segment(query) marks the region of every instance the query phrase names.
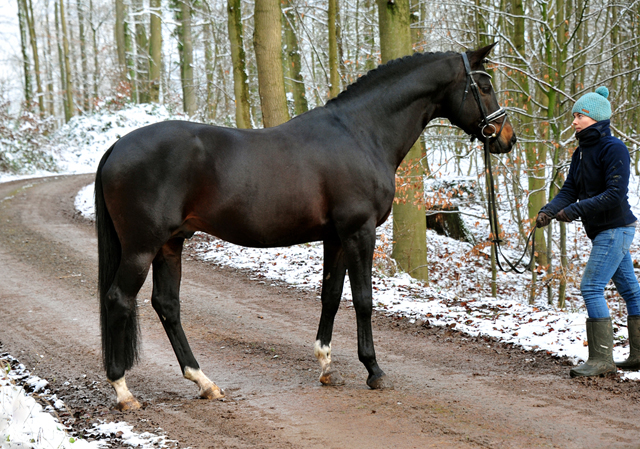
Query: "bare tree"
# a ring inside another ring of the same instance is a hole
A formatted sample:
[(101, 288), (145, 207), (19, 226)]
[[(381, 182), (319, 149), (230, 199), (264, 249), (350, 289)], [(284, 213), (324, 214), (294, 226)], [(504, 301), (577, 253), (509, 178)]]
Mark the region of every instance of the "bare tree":
[(160, 98), (160, 84), (162, 61), (162, 19), (161, 0), (150, 0), (150, 29), (149, 52), (149, 102), (158, 103)]
[(64, 69), (65, 76), (64, 81), (64, 88), (66, 100), (65, 107), (65, 121), (68, 122), (73, 116), (75, 112), (75, 107), (73, 98), (74, 92), (73, 85), (71, 79), (71, 73), (70, 56), (68, 35), (67, 28), (67, 22), (65, 14), (64, 0), (59, 0), (60, 10), (59, 12), (62, 35), (62, 46)]
[(251, 128), (251, 116), (249, 100), (249, 93), (248, 78), (246, 68), (246, 59), (244, 47), (241, 2), (240, 0), (227, 0), (228, 26), (228, 32), (230, 44), (233, 67), (233, 75), (234, 85), (236, 126), (239, 128)]
[(178, 32), (179, 39), (178, 44), (181, 59), (180, 63), (181, 71), (181, 80), (183, 95), (183, 110), (190, 116), (194, 116), (197, 109), (197, 104), (195, 90), (193, 50), (192, 29), (192, 10), (190, 0), (180, 0), (179, 22), (180, 24)]
[(284, 85), (284, 79), (282, 53), (282, 42), (281, 35), (282, 31), (281, 20), (280, 0), (262, 0), (255, 3), (255, 20), (254, 43), (258, 73), (259, 90), (264, 128), (276, 126), (289, 120), (289, 116)]
[[(393, 257), (401, 268), (413, 277), (428, 282), (427, 254), (426, 245), (426, 220), (424, 206), (424, 186), (423, 179), (424, 171), (421, 164), (422, 156), (422, 148), (418, 140), (410, 150), (398, 170), (396, 176), (396, 196), (393, 206), (393, 230), (394, 236)], [(398, 0), (392, 3), (385, 0), (378, 0), (378, 12), (380, 24), (380, 44), (383, 63), (413, 53), (410, 26), (410, 17), (409, 0)]]

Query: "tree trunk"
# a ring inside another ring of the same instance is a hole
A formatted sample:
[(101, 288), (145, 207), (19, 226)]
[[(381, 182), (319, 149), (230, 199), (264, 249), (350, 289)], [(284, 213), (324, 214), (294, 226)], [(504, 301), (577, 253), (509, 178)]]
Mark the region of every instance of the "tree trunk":
[(205, 70), (207, 86), (206, 87), (206, 98), (205, 113), (207, 118), (211, 121), (215, 120), (217, 106), (214, 100), (214, 96), (215, 92), (214, 87), (214, 77), (216, 68), (215, 55), (213, 47), (213, 33), (211, 23), (206, 19), (203, 29), (204, 33), (204, 48)]
[(144, 7), (143, 0), (133, 0), (135, 23), (135, 40), (136, 48), (135, 71), (136, 89), (138, 93), (138, 103), (149, 103), (149, 44), (143, 19), (144, 15)]
[(475, 37), (480, 47), (488, 45), (491, 43), (488, 34), (488, 27), (486, 22), (484, 18), (481, 14), (481, 6), (486, 6), (481, 4), (481, 0), (475, 0), (475, 8), (473, 13), (474, 17), (475, 27)]
[(190, 0), (182, 0), (180, 3), (181, 7), (180, 16), (180, 26), (179, 43), (181, 59), (181, 76), (183, 95), (183, 102), (184, 112), (191, 117), (195, 115), (197, 107), (196, 100), (194, 80), (193, 54), (192, 33), (192, 17)]
[(64, 55), (62, 43), (62, 37), (60, 29), (60, 23), (59, 4), (57, 0), (56, 0), (54, 5), (55, 17), (55, 27), (57, 44), (58, 62), (60, 73), (60, 90), (63, 94), (62, 96), (63, 110), (66, 119), (67, 116), (67, 109), (70, 107), (67, 103), (67, 98), (64, 94), (66, 84), (66, 74), (64, 60)]
[(610, 34), (612, 59), (611, 64), (611, 76), (612, 76), (610, 88), (612, 92), (618, 92), (619, 87), (619, 83), (617, 75), (622, 72), (618, 47), (620, 44), (620, 26), (618, 25), (619, 13), (617, 8), (615, 5), (611, 5), (611, 20), (613, 24)]
[(40, 114), (41, 118), (45, 114), (44, 95), (42, 87), (41, 76), (40, 61), (38, 49), (36, 32), (34, 22), (34, 18), (32, 2), (31, 0), (28, 1), (27, 20), (34, 64), (34, 69), (36, 81), (36, 89)]
[(71, 78), (70, 57), (66, 18), (64, 10), (64, 0), (60, 0), (60, 19), (62, 32), (64, 69), (65, 69), (65, 95), (66, 99), (65, 116), (65, 121), (68, 122), (74, 114), (73, 88)]
[(337, 20), (337, 0), (329, 0), (328, 7), (328, 32), (329, 54), (329, 61), (330, 79), (329, 94), (332, 99), (340, 93), (340, 79), (338, 61), (338, 53)]
[(567, 280), (568, 260), (566, 252), (567, 251), (566, 238), (567, 234), (566, 229), (566, 223), (560, 221), (560, 252), (561, 270), (561, 274), (560, 283), (558, 291), (558, 308), (565, 308)]
[[(537, 145), (533, 143), (524, 143), (525, 159), (528, 172), (528, 190), (531, 192), (527, 206), (529, 219), (533, 220), (539, 211), (546, 203), (545, 182), (546, 147)], [(512, 12), (514, 16), (514, 23), (512, 39), (517, 54), (515, 58), (525, 57), (526, 53), (525, 40), (525, 13), (523, 0), (512, 0)], [(514, 74), (517, 86), (522, 90), (515, 97), (516, 104), (522, 105), (527, 114), (532, 114), (533, 103), (530, 97), (530, 89), (528, 76), (521, 72)], [(537, 255), (538, 262), (543, 266), (547, 266), (546, 246), (544, 230), (541, 228), (536, 230), (536, 240), (538, 248)], [(526, 136), (535, 136), (534, 125), (531, 119), (524, 114), (520, 118), (521, 133)], [(523, 61), (516, 59), (518, 68), (527, 69)]]
[(305, 86), (301, 71), (301, 60), (295, 24), (297, 23), (296, 17), (290, 0), (284, 0), (286, 7), (284, 14), (284, 24), (286, 40), (286, 52), (289, 63), (289, 70), (291, 85), (291, 92), (293, 96), (294, 106), (294, 114), (298, 115), (308, 111), (308, 103), (306, 97)]
[[(488, 27), (484, 17), (480, 14), (482, 5), (480, 0), (475, 0), (476, 7), (470, 15), (475, 25), (475, 38), (479, 46), (483, 46), (488, 45), (488, 40), (487, 31)], [(498, 251), (496, 251), (496, 244), (492, 243), (490, 252), (491, 268), (491, 293), (492, 297), (497, 297), (497, 257), (499, 257)], [(495, 186), (490, 186), (489, 177), (485, 170), (485, 188), (487, 192), (487, 198), (490, 198), (490, 189)], [(495, 226), (496, 231), (500, 234), (500, 225), (497, 213), (495, 216), (496, 221)], [(486, 212), (489, 217), (492, 213), (491, 209), (492, 204), (487, 201), (487, 208)], [(491, 240), (500, 238), (500, 236), (490, 235)], [(497, 197), (497, 188), (495, 190)], [(497, 181), (497, 177), (494, 181)]]
[(133, 102), (138, 103), (138, 96), (136, 80), (135, 59), (134, 60), (136, 47), (135, 49), (134, 39), (132, 38), (131, 21), (131, 17), (129, 13), (129, 9), (125, 3), (124, 37), (125, 59), (125, 68), (124, 79), (130, 89), (130, 97)]
[(121, 80), (126, 80), (126, 55), (125, 32), (125, 20), (126, 12), (124, 2), (124, 0), (115, 0), (115, 11), (116, 13), (114, 30), (118, 57), (118, 63), (120, 72)]
[(150, 0), (150, 30), (149, 53), (149, 102), (158, 103), (160, 98), (161, 72), (162, 60), (162, 31), (161, 27), (162, 21), (162, 15), (161, 0)]
[[(558, 89), (562, 91), (565, 89), (567, 73), (568, 45), (567, 46), (568, 18), (573, 12), (573, 0), (557, 0), (555, 21), (557, 29), (556, 36), (557, 45), (554, 56), (556, 69), (555, 74), (551, 72), (550, 76), (556, 76)], [(566, 247), (566, 224), (561, 222), (559, 227), (560, 235), (560, 277), (558, 291), (558, 307), (564, 308), (566, 292), (566, 270), (567, 266)], [(551, 118), (560, 117), (561, 107), (558, 95), (555, 91), (553, 95), (549, 97), (549, 110), (553, 112), (547, 115)], [(548, 198), (552, 198), (551, 191), (554, 197), (562, 186), (564, 178), (557, 168), (551, 173), (557, 181), (550, 186), (550, 194)], [(554, 157), (554, 167), (566, 162), (567, 156), (566, 148), (557, 145)], [(553, 123), (551, 127), (553, 134), (553, 141), (561, 142), (563, 123)], [(557, 171), (558, 176), (554, 176)]]
[(89, 110), (89, 86), (88, 65), (86, 47), (85, 20), (83, 4), (81, 0), (76, 0), (76, 6), (78, 19), (79, 35), (79, 44), (81, 64), (81, 72), (78, 77), (78, 83), (82, 83), (82, 108), (85, 112)]
[(282, 62), (281, 13), (279, 0), (260, 0), (255, 3), (255, 17), (254, 44), (258, 74), (259, 89), (264, 127), (276, 126), (289, 120), (289, 116), (284, 85), (283, 60)]
[(246, 129), (251, 128), (251, 112), (249, 100), (249, 92), (246, 65), (246, 58), (243, 41), (243, 27), (241, 19), (242, 14), (241, 7), (241, 0), (227, 0), (228, 23), (228, 30), (233, 68), (236, 127)]
[(24, 87), (24, 92), (25, 102), (29, 111), (31, 108), (31, 102), (33, 97), (33, 93), (30, 63), (28, 50), (27, 33), (29, 28), (28, 23), (28, 15), (25, 0), (18, 0), (18, 14), (21, 42), (21, 49), (23, 61)]
[(375, 31), (375, 14), (376, 6), (374, 0), (364, 0), (364, 7), (369, 17), (369, 26), (366, 26), (364, 30), (364, 38), (363, 38), (366, 54), (364, 66), (365, 72), (375, 69), (378, 63), (375, 57), (376, 52)]
[[(45, 60), (46, 82), (47, 86), (46, 91), (46, 101), (48, 109), (48, 113), (51, 117), (55, 116), (55, 102), (53, 93), (54, 87), (53, 75), (54, 71), (52, 60), (53, 51), (51, 39), (51, 30), (49, 18), (49, 14), (47, 14), (45, 18), (46, 36), (46, 51), (44, 53)], [(49, 1), (45, 0), (45, 9), (49, 12)]]
[[(428, 282), (427, 254), (426, 245), (426, 221), (424, 217), (424, 186), (423, 179), (424, 171), (421, 164), (423, 154), (419, 140), (413, 146), (399, 168), (396, 178), (396, 196), (393, 207), (393, 221), (394, 243), (392, 256), (403, 270), (415, 278)], [(377, 0), (380, 26), (380, 42), (382, 62), (412, 54), (412, 45), (410, 27), (410, 19), (409, 0), (397, 0), (393, 3), (383, 0)]]
[(434, 205), (426, 211), (426, 218), (427, 228), (433, 230), (437, 233), (457, 240), (475, 245), (476, 244), (474, 236), (467, 227), (459, 212), (459, 207), (450, 205), (443, 206), (441, 205)]

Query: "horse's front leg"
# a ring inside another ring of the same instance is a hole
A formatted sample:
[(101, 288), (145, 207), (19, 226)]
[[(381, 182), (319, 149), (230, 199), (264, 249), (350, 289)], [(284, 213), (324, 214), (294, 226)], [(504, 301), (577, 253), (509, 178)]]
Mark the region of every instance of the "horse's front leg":
[(331, 343), (334, 320), (340, 304), (346, 271), (343, 249), (337, 237), (332, 239), (324, 239), (324, 265), (321, 297), (322, 305), (322, 311), (314, 349), (314, 353), (322, 368), (322, 372), (319, 381), (325, 385), (343, 385), (344, 381), (339, 372), (332, 367), (331, 358)]
[(358, 336), (358, 353), (359, 359), (365, 366), (368, 372), (367, 385), (373, 389), (393, 388), (392, 383), (378, 365), (376, 359), (371, 325), (372, 311), (372, 284), (371, 279), (375, 241), (375, 222), (372, 220), (356, 232), (347, 236), (343, 240), (343, 244), (353, 296), (353, 302), (356, 313)]
[(202, 372), (192, 352), (181, 324), (179, 292), (181, 273), (181, 258), (183, 239), (175, 238), (166, 243), (158, 253), (153, 262), (153, 284), (152, 305), (159, 317), (176, 355), (184, 377), (196, 383), (199, 388), (199, 396), (206, 399), (215, 399), (224, 397), (224, 392)]

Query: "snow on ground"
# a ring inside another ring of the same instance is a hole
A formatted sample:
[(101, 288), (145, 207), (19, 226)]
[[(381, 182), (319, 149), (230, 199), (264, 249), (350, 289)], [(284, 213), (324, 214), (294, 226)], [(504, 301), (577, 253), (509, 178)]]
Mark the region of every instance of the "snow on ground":
[[(379, 228), (373, 280), (374, 305), (378, 310), (439, 326), (447, 326), (472, 335), (485, 335), (520, 346), (533, 352), (542, 351), (571, 358), (576, 364), (588, 357), (585, 327), (586, 313), (578, 288), (579, 280), (570, 279), (566, 307), (561, 309), (547, 303), (543, 281), (539, 283), (535, 304), (528, 303), (531, 274), (498, 273), (498, 298), (489, 297), (491, 277), (486, 256), (488, 248), (480, 249), (428, 231), (430, 285), (426, 286), (403, 273), (396, 273), (393, 262), (388, 255), (389, 243), (392, 239), (390, 220)], [(302, 289), (318, 289), (321, 284), (322, 262), (322, 246), (318, 243), (304, 244), (285, 248), (259, 249), (241, 247), (198, 233), (188, 244), (194, 249), (197, 257), (210, 262), (250, 271), (254, 278), (267, 282), (285, 282)], [(122, 111), (75, 118), (54, 136), (51, 152), (58, 162), (60, 173), (93, 173), (102, 155), (117, 139), (133, 129), (158, 121), (177, 118), (163, 108), (146, 105), (128, 108)], [(606, 295), (613, 315), (616, 334), (615, 360), (624, 359), (628, 354), (627, 335), (624, 304), (609, 288)], [(585, 263), (589, 253), (590, 245), (579, 223), (568, 225), (568, 251), (571, 263), (579, 266)], [(461, 206), (466, 223), (478, 241), (486, 241), (488, 232), (487, 221), (476, 218), (484, 213), (478, 208)], [(76, 209), (89, 218), (93, 213), (93, 184), (80, 191), (76, 198)], [(1, 404), (20, 404), (22, 400), (5, 376), (0, 384), (2, 388)], [(507, 211), (501, 211), (500, 220), (507, 231), (506, 240), (517, 242), (514, 220)], [(630, 202), (636, 216), (640, 217), (640, 186), (634, 176), (630, 188)], [(10, 411), (0, 416), (0, 434), (4, 425), (24, 415)], [(23, 420), (24, 435), (14, 434), (14, 440), (33, 437), (32, 427)], [(621, 373), (624, 380), (640, 381), (640, 372)], [(636, 255), (640, 250), (640, 233), (637, 233), (631, 252)], [(350, 305), (351, 295), (348, 278), (344, 290), (344, 300)], [(507, 248), (505, 254), (513, 260), (518, 251)], [(16, 178), (0, 176), (0, 182)], [(21, 425), (15, 420), (14, 431)], [(35, 410), (35, 405), (28, 405), (29, 410)], [(111, 423), (104, 426), (125, 426)]]
[[(59, 174), (75, 174), (95, 172), (101, 157), (104, 153), (117, 139), (138, 128), (154, 123), (167, 120), (185, 120), (186, 116), (169, 112), (164, 106), (149, 104), (133, 106), (117, 111), (102, 111), (90, 116), (76, 116), (54, 133), (50, 140), (51, 144), (47, 150), (56, 162), (59, 168)], [(0, 172), (0, 182), (31, 177), (50, 175), (54, 173), (43, 171), (39, 171), (25, 175), (10, 175)]]
[(116, 434), (120, 445), (147, 448), (166, 448), (169, 441), (165, 436), (148, 433), (138, 434), (132, 431), (132, 427), (125, 422), (101, 422), (85, 433), (91, 440), (69, 434), (67, 428), (56, 418), (56, 412), (66, 408), (65, 404), (47, 389), (47, 381), (31, 374), (18, 360), (7, 354), (0, 354), (0, 449), (32, 448), (43, 449), (94, 449), (112, 447), (110, 442)]
[(87, 173), (95, 171), (104, 152), (121, 137), (136, 129), (154, 123), (174, 119), (186, 119), (186, 117), (173, 115), (163, 106), (154, 104), (145, 104), (140, 106), (126, 108), (120, 111), (99, 113), (91, 116), (78, 116), (73, 118), (56, 133), (56, 143), (51, 149), (58, 162), (61, 171), (69, 173)]

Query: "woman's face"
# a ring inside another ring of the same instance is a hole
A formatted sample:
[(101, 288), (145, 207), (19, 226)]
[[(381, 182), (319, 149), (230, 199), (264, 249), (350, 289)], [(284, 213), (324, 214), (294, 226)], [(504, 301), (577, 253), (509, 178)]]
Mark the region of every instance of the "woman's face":
[(593, 118), (587, 116), (580, 113), (574, 113), (574, 119), (571, 125), (575, 128), (575, 132), (577, 133), (594, 124), (597, 123)]

